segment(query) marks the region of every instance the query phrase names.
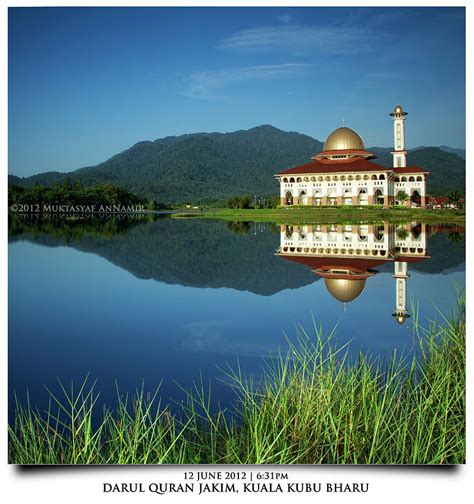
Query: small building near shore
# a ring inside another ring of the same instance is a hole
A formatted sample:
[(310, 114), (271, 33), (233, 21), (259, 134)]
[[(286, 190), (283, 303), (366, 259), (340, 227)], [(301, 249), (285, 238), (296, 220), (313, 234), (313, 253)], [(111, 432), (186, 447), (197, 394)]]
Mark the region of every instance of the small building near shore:
[(385, 207), (396, 204), (417, 208), (426, 208), (426, 177), (429, 172), (418, 166), (407, 166), (407, 151), (405, 147), (405, 135), (404, 126), (406, 113), (401, 106), (397, 105), (391, 114), (394, 127), (393, 167), (387, 168), (370, 161), (376, 158), (375, 154), (366, 150), (363, 140), (357, 132), (344, 126), (333, 131), (327, 138), (324, 144), (323, 151), (313, 156), (309, 162), (280, 172), (275, 175), (280, 185), (280, 201), (282, 206), (303, 205), (353, 205), (357, 206), (378, 205)]

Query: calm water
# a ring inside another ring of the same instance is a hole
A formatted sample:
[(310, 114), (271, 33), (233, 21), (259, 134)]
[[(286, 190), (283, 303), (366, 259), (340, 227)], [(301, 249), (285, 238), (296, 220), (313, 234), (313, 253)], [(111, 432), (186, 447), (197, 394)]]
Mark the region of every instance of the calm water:
[(264, 357), (286, 347), (285, 334), (292, 339), (297, 322), (310, 331), (313, 317), (329, 331), (337, 324), (337, 338), (341, 343), (351, 340), (351, 351), (388, 355), (396, 349), (409, 353), (413, 343), (411, 305), (417, 303), (422, 325), (454, 305), (455, 285), (464, 285), (465, 267), (464, 228), (410, 223), (400, 226), (289, 226), (161, 218), (153, 221), (133, 219), (10, 221), (9, 247), (9, 386), (23, 399), (28, 389), (32, 402), (44, 407), (46, 395), (43, 385), (57, 389), (57, 380), (81, 382), (87, 372), (97, 381), (104, 402), (114, 403), (116, 378), (121, 392), (132, 391), (144, 382), (146, 390), (154, 390), (162, 380), (161, 397), (178, 401), (184, 397), (176, 383), (188, 388), (202, 373), (204, 380), (213, 379), (213, 397), (225, 406), (232, 397), (229, 388), (218, 379), (224, 377), (222, 369), (239, 361), (243, 370), (258, 376)]

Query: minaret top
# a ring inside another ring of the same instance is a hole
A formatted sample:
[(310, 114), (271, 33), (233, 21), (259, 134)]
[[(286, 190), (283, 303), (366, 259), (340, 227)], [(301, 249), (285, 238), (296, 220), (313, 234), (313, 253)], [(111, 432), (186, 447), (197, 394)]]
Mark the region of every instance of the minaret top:
[(390, 116), (398, 117), (402, 117), (407, 115), (407, 114), (400, 105), (397, 105), (392, 113), (390, 113)]

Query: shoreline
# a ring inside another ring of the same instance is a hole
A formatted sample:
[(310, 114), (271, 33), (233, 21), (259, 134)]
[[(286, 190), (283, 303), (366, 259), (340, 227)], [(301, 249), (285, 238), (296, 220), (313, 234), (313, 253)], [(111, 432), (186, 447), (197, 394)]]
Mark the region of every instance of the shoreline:
[(282, 224), (295, 223), (335, 222), (386, 221), (398, 221), (415, 220), (425, 222), (452, 223), (465, 224), (465, 210), (459, 210), (403, 209), (404, 210), (374, 208), (366, 209), (352, 209), (348, 207), (328, 207), (322, 208), (286, 207), (288, 208), (264, 209), (210, 209), (193, 212), (176, 210), (172, 212), (171, 218), (180, 219), (200, 218), (205, 219), (217, 219), (231, 221), (269, 221)]

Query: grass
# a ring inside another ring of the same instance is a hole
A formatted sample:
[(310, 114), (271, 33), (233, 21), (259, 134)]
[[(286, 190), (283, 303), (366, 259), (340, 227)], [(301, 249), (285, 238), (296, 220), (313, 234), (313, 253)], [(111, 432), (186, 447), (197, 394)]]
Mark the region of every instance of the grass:
[(178, 413), (171, 414), (169, 407), (160, 403), (157, 393), (147, 396), (143, 388), (130, 397), (118, 394), (118, 407), (114, 410), (104, 408), (99, 422), (94, 426), (93, 415), (99, 395), (87, 378), (77, 390), (61, 386), (61, 398), (51, 391), (48, 410), (40, 413), (27, 401), (26, 406), (17, 402), (14, 422), (9, 427), (9, 461), (18, 464), (194, 464), (455, 464), (465, 463), (465, 351), (464, 296), (460, 295), (456, 310), (422, 330), (414, 318), (414, 329), (419, 348), (418, 356), (408, 360), (395, 355), (389, 364), (362, 355), (354, 362), (349, 362), (347, 347), (337, 347), (332, 334), (324, 337), (321, 327), (316, 326), (311, 336), (299, 327), (297, 342), (290, 344), (289, 354), (267, 361), (262, 381), (255, 383), (237, 367), (226, 371), (226, 375), (238, 398), (235, 411), (210, 413), (210, 391), (201, 384), (188, 391), (187, 398)]
[(445, 210), (413, 209), (397, 207), (391, 207), (387, 209), (378, 206), (366, 207), (340, 206), (321, 207), (293, 206), (285, 208), (281, 207), (273, 209), (210, 209), (193, 212), (179, 212), (172, 214), (172, 218), (205, 218), (229, 220), (262, 221), (271, 221), (281, 224), (299, 223), (300, 224), (320, 222), (324, 219), (324, 223), (337, 222), (358, 222), (362, 220), (372, 221), (393, 220), (414, 220), (426, 222), (465, 223), (465, 210)]

